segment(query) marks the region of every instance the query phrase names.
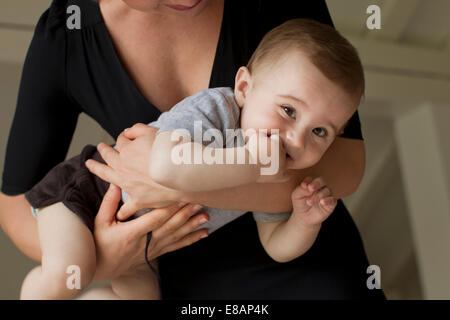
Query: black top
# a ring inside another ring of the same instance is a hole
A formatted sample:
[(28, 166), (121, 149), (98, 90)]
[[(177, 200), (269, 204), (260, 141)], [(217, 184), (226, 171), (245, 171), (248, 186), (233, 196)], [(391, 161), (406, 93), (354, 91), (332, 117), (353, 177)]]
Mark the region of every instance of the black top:
[[(119, 59), (97, 4), (90, 0), (54, 0), (49, 8), (40, 18), (25, 61), (16, 111), (9, 138), (3, 176), (2, 192), (11, 195), (25, 193), (55, 165), (65, 158), (80, 112), (85, 112), (101, 125), (115, 139), (124, 129), (138, 122), (146, 123), (156, 120), (161, 112), (140, 93)], [(339, 202), (336, 210), (324, 224), (316, 242), (309, 252), (292, 262), (281, 264), (273, 262), (266, 254), (259, 241), (255, 223), (248, 213), (197, 243), (161, 257), (160, 264), (164, 298), (275, 298), (368, 297), (370, 292), (366, 289), (366, 269), (368, 264), (358, 232), (343, 204)], [(236, 1), (226, 0), (220, 36), (210, 80), (210, 87), (233, 86), (235, 74), (240, 66), (245, 65), (264, 34), (274, 27), (292, 18), (311, 18), (328, 24), (332, 23), (324, 0), (271, 1), (257, 0)], [(66, 8), (74, 3), (81, 8), (81, 30), (66, 29)], [(358, 115), (356, 113), (343, 136), (350, 138), (362, 139)]]

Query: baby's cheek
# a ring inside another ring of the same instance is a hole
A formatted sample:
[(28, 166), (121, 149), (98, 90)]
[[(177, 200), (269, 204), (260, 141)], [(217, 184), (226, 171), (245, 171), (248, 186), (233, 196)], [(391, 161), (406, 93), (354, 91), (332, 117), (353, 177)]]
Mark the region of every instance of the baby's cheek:
[(323, 154), (322, 150), (318, 149), (313, 149), (315, 150), (311, 150), (305, 154), (304, 155), (301, 159), (302, 164), (303, 168), (308, 168), (313, 166), (319, 162)]
[(282, 127), (281, 122), (276, 120), (275, 118), (263, 113), (255, 113), (248, 117), (246, 123), (247, 121), (246, 126), (250, 128), (261, 129), (267, 129), (269, 134), (273, 129), (283, 130), (282, 129)]
[(271, 115), (267, 115), (267, 116), (262, 118), (260, 122), (264, 125), (260, 126), (268, 129), (273, 130), (277, 129), (281, 131), (283, 130), (283, 122), (278, 119), (279, 117)]

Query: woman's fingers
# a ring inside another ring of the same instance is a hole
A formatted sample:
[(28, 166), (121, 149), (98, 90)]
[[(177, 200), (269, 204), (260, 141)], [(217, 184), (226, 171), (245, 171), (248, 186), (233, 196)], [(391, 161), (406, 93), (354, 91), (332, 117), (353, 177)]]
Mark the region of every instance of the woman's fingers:
[(85, 164), (89, 171), (97, 176), (103, 180), (115, 185), (120, 185), (120, 178), (115, 172), (113, 169), (102, 163), (96, 161), (92, 159), (90, 159), (85, 162)]
[(139, 210), (140, 210), (137, 205), (132, 199), (128, 198), (118, 211), (116, 216), (118, 220), (122, 221), (127, 219), (130, 217)]
[(126, 129), (123, 133), (125, 137), (131, 140), (133, 140), (140, 136), (147, 135), (152, 133), (152, 131), (151, 127), (150, 127), (145, 124), (141, 123), (137, 123), (130, 128)]
[(111, 184), (104, 196), (97, 215), (95, 219), (96, 221), (95, 225), (99, 226), (103, 226), (112, 224), (115, 220), (115, 214), (119, 203), (121, 199), (121, 194), (120, 189), (116, 186)]
[(158, 229), (153, 232), (154, 236), (159, 239), (172, 234), (178, 232), (180, 228), (184, 227), (189, 225), (189, 223), (185, 223), (189, 220), (191, 224), (196, 224), (195, 227), (188, 231), (191, 231), (199, 225), (203, 224), (209, 220), (209, 216), (205, 213), (200, 215), (200, 214), (195, 217), (194, 222), (190, 221), (191, 217), (199, 212), (202, 206), (197, 204), (188, 204), (182, 208), (174, 215), (163, 225)]
[[(196, 242), (207, 236), (208, 234), (207, 230), (203, 229), (192, 232), (188, 234), (178, 241), (167, 246), (158, 251), (158, 256), (160, 256), (166, 253), (174, 251), (187, 246), (191, 245)], [(152, 252), (149, 252), (149, 256), (152, 260), (153, 259)]]
[(121, 162), (119, 154), (119, 152), (110, 146), (102, 142), (97, 145), (97, 149), (107, 165), (113, 168), (117, 168), (117, 165)]
[(94, 174), (101, 178), (101, 179), (116, 185), (120, 185), (120, 179), (114, 169), (120, 161), (119, 153), (111, 147), (101, 142), (97, 147), (97, 149), (102, 157), (106, 163), (106, 165), (98, 162), (92, 159), (86, 160), (85, 164), (89, 171)]
[(116, 141), (116, 146), (119, 151), (119, 153), (121, 149), (128, 144), (131, 140), (127, 138), (124, 134), (124, 132), (122, 132), (119, 136)]
[[(196, 229), (204, 224), (208, 221), (207, 217), (208, 217), (206, 213), (202, 213), (198, 215), (193, 217), (192, 217), (186, 222), (178, 228), (173, 232), (167, 233), (160, 238), (156, 234), (155, 237), (159, 240), (156, 246), (159, 248), (163, 248), (171, 245), (172, 244), (177, 242), (185, 237)], [(202, 229), (203, 231), (203, 235), (206, 236), (208, 235), (208, 231), (206, 229)]]
[(175, 203), (167, 207), (155, 209), (137, 218), (130, 221), (126, 222), (128, 230), (128, 232), (132, 233), (139, 237), (145, 235), (149, 232), (155, 230), (165, 223), (165, 222), (181, 209), (180, 203)]

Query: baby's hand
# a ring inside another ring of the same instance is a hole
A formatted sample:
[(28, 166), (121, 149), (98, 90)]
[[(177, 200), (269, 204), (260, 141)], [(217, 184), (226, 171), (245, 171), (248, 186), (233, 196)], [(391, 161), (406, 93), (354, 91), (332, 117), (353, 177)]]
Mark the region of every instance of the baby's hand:
[(317, 226), (327, 219), (334, 209), (336, 207), (337, 201), (331, 194), (330, 190), (326, 185), (322, 177), (315, 178), (307, 177), (302, 182), (293, 192), (291, 197), (293, 205), (293, 215), (304, 225), (308, 227)]

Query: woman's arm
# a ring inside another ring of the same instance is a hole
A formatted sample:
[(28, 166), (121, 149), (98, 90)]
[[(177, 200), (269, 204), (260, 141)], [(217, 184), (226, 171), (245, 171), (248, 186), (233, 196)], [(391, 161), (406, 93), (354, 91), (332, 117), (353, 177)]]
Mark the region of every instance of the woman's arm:
[(38, 22), (24, 62), (15, 112), (9, 135), (5, 158), (0, 199), (0, 221), (1, 227), (19, 249), (32, 259), (40, 262), (41, 254), (36, 222), (30, 212), (30, 208), (23, 194), (39, 181), (48, 171), (58, 163), (64, 160), (72, 138), (80, 110), (66, 95), (65, 52), (66, 44), (65, 11), (59, 11), (59, 2), (54, 1), (48, 10), (43, 13)]
[(180, 194), (180, 201), (192, 201), (217, 208), (226, 209), (237, 209), (249, 211), (270, 212), (286, 212), (292, 210), (291, 193), (300, 182), (307, 176), (319, 176), (324, 178), (336, 199), (342, 198), (355, 192), (361, 181), (364, 173), (365, 165), (365, 151), (364, 142), (361, 140), (341, 138), (337, 138), (321, 159), (316, 165), (310, 168), (302, 170), (288, 170), (289, 175), (293, 177), (290, 181), (282, 183), (270, 184), (260, 184), (256, 183), (220, 190), (199, 193), (191, 192), (184, 192)]
[[(269, 212), (284, 212), (292, 210), (291, 193), (303, 178), (307, 176), (322, 176), (337, 199), (349, 195), (355, 191), (362, 178), (364, 170), (365, 149), (363, 141), (351, 139), (337, 138), (318, 164), (306, 170), (287, 170), (292, 177), (288, 182), (265, 184), (253, 183), (237, 187), (205, 192), (187, 192), (173, 191), (167, 194), (168, 200), (174, 201), (193, 202), (221, 209)], [(149, 127), (143, 124), (138, 124), (120, 135), (117, 142), (119, 152), (104, 144), (99, 145), (99, 150), (103, 158), (107, 162), (108, 166), (98, 163), (92, 163), (89, 167), (92, 173), (107, 181), (117, 184), (125, 189), (130, 195), (137, 194), (139, 199), (119, 211), (118, 217), (122, 219), (145, 207), (151, 207), (152, 202), (145, 199), (151, 199), (152, 189), (142, 183), (142, 177), (146, 176), (148, 180), (147, 185), (151, 184), (147, 168), (148, 158), (157, 129)], [(139, 181), (139, 188), (134, 188), (133, 180)], [(141, 164), (137, 170), (136, 166), (137, 162)], [(145, 140), (145, 145), (141, 142)]]
[(29, 204), (25, 198), (24, 195), (10, 196), (0, 193), (0, 225), (2, 229), (18, 248), (21, 251), (27, 256), (40, 263), (42, 254), (39, 241), (37, 224), (36, 220), (31, 213)]

